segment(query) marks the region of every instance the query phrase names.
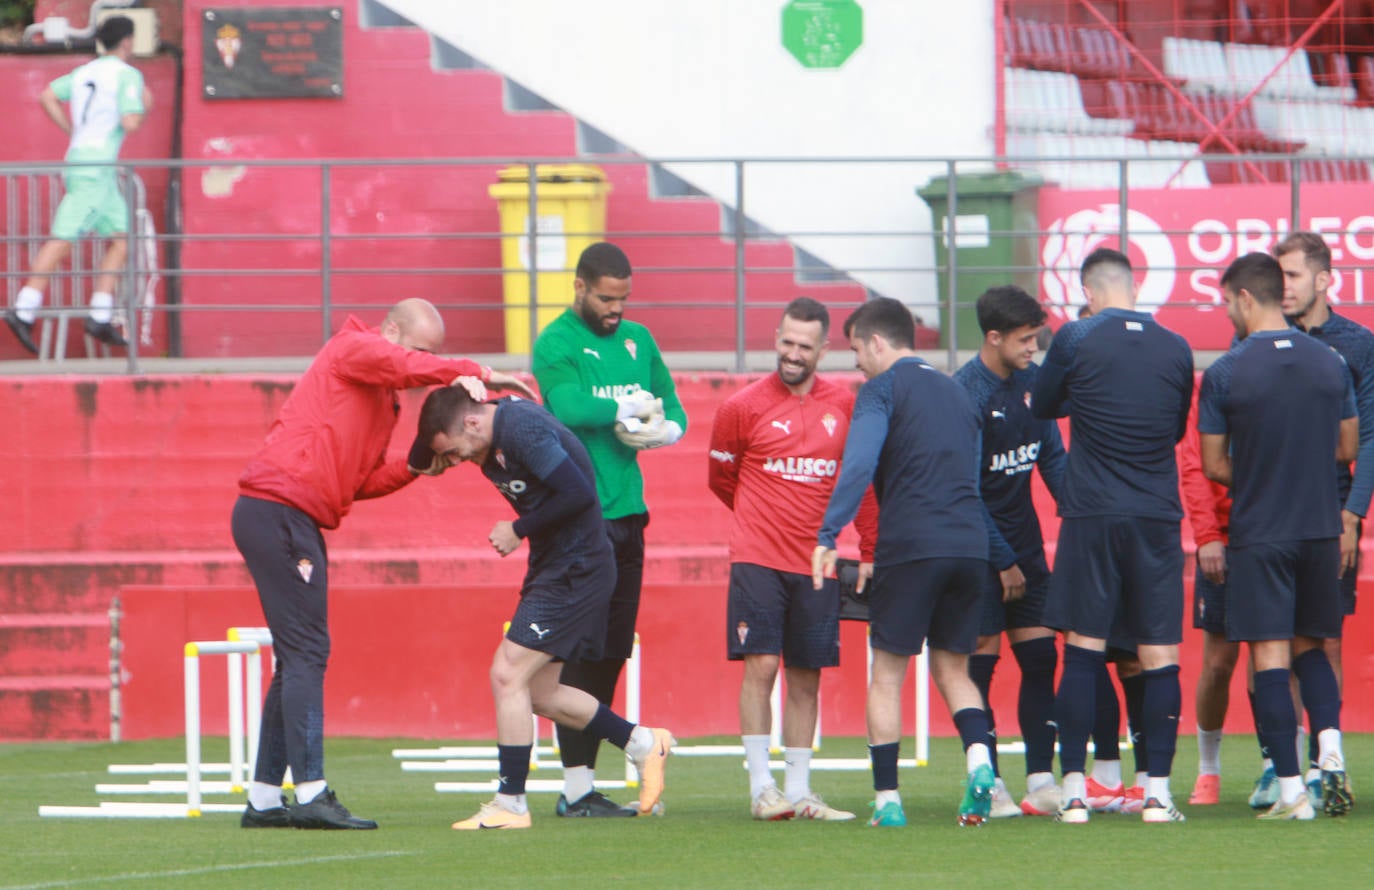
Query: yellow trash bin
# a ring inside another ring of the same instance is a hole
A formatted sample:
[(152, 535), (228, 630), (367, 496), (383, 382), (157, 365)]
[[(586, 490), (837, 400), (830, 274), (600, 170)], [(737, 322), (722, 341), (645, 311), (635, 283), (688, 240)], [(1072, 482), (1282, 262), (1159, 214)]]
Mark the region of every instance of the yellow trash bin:
[[(602, 169), (591, 165), (571, 164), (536, 164), (536, 239), (538, 326), (540, 331), (573, 301), (575, 264), (584, 248), (604, 238), (607, 195), (611, 188)], [(529, 192), (529, 165), (508, 166), (498, 174), (499, 182), (489, 187), (489, 194), (497, 200), (501, 226), (506, 352), (529, 353), (531, 348), (530, 309)]]

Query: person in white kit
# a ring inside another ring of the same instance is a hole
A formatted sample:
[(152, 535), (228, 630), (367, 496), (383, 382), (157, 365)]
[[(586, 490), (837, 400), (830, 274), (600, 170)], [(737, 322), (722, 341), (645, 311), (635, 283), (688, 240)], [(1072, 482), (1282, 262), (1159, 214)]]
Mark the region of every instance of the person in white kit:
[(129, 208), (119, 189), (115, 167), (90, 165), (90, 161), (116, 161), (125, 135), (138, 129), (152, 101), (141, 73), (128, 63), (133, 53), (134, 22), (125, 16), (110, 16), (100, 26), (95, 36), (106, 53), (48, 84), (38, 99), (47, 116), (71, 138), (65, 161), (81, 163), (64, 171), (66, 194), (55, 213), (50, 239), (42, 246), (12, 310), (5, 313), (4, 319), (23, 347), (35, 355), (39, 352), (31, 334), (50, 278), (81, 236), (92, 232), (109, 239), (94, 287), (84, 331), (96, 339), (113, 346), (128, 345), (113, 323), (114, 288), (127, 256), (125, 237), (129, 223)]

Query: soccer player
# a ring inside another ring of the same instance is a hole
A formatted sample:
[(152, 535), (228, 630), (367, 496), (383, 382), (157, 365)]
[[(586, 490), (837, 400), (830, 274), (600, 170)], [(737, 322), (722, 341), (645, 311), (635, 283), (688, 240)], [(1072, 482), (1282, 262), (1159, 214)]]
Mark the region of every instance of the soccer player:
[(1182, 700), (1177, 651), (1182, 638), (1183, 556), (1180, 539), (1181, 510), (1174, 448), (1185, 432), (1193, 381), (1192, 351), (1184, 340), (1135, 309), (1136, 287), (1128, 258), (1117, 250), (1099, 248), (1086, 257), (1079, 273), (1092, 310), (1091, 318), (1066, 324), (1056, 335), (1032, 391), (1032, 409), (1039, 418), (1071, 416), (1071, 442), (1059, 510), (1063, 518), (1044, 624), (1065, 631), (1063, 667), (1055, 708), (1060, 740), (1063, 789), (1059, 821), (1084, 824), (1090, 818), (1084, 771), (1087, 741), (1094, 724), (1099, 673), (1118, 612), (1123, 634), (1134, 640), (1143, 671), (1143, 730), (1146, 736), (1149, 776), (1142, 818), (1149, 823), (1184, 821), (1168, 790)]
[[(484, 394), (479, 378), (493, 388), (529, 389), (514, 378), (467, 360), (436, 357), (444, 337), (444, 323), (432, 303), (410, 298), (394, 305), (379, 328), (370, 329), (350, 315), (341, 331), (328, 341), (283, 405), (261, 449), (244, 469), (232, 515), (232, 535), (253, 579), (273, 641), (277, 666), (263, 704), (258, 757), (241, 825), (246, 828), (375, 829), (377, 823), (353, 816), (338, 800), (325, 781), (323, 685), (330, 649), (327, 608), (329, 561), (321, 529), (336, 529), (356, 499), (380, 497), (406, 486), (427, 468), (409, 469), (403, 460), (386, 461), (386, 450), (399, 413), (398, 389), (455, 382)], [(287, 807), (281, 782), (289, 764), (295, 784), (296, 805)]]
[[(1054, 731), (1054, 677), (1058, 659), (1054, 631), (1042, 625), (1041, 616), (1050, 578), (1041, 530), (1031, 493), (1031, 472), (1037, 466), (1052, 495), (1060, 496), (1065, 454), (1057, 423), (1030, 414), (1030, 390), (1038, 370), (1033, 360), (1046, 314), (1036, 299), (1017, 286), (992, 287), (979, 297), (975, 308), (984, 337), (978, 354), (955, 373), (954, 379), (965, 388), (982, 420), (981, 496), (996, 526), (991, 545), (992, 560), (983, 585), (981, 620), (976, 652), (969, 658), (970, 673), (983, 698), (993, 736), (988, 745), (997, 779), (991, 816), (1052, 815), (1058, 810), (1060, 792), (1053, 779)], [(995, 742), (995, 716), (987, 704), (1004, 630), (1021, 671), (1017, 716), (1026, 749), (1027, 792), (1018, 809), (998, 770)]]
[(968, 657), (977, 642), (980, 594), (988, 568), (990, 523), (977, 488), (981, 446), (979, 417), (963, 387), (919, 358), (914, 351), (914, 323), (907, 307), (892, 298), (874, 298), (847, 318), (844, 330), (866, 381), (856, 399), (840, 475), (825, 514), (812, 557), (813, 584), (819, 590), (826, 575), (834, 575), (836, 535), (854, 518), (871, 481), (880, 507), (870, 603), (870, 636), (873, 656), (866, 712), (875, 793), (872, 826), (901, 826), (907, 823), (898, 790), (898, 758), (901, 733), (901, 692), (909, 659), (929, 640), (931, 676), (949, 707), (965, 749), (968, 780), (959, 811), (960, 825), (980, 825), (988, 818), (995, 779), (990, 761), (988, 720), (980, 692), (969, 676)]
[[(804, 819), (848, 822), (855, 814), (830, 807), (810, 788), (810, 762), (817, 715), (821, 669), (839, 665), (839, 594), (833, 578), (816, 591), (810, 580), (811, 550), (837, 476), (854, 401), (851, 390), (816, 376), (816, 368), (828, 348), (829, 312), (812, 298), (798, 297), (786, 306), (776, 335), (777, 371), (732, 395), (717, 411), (711, 434), (708, 485), (731, 512), (727, 640), (728, 658), (745, 662), (739, 701), (741, 732), (749, 774), (752, 816), (760, 820)], [(786, 702), (782, 717), (785, 764), (785, 788), (780, 792), (769, 769), (770, 698), (781, 656), (785, 656)], [(860, 513), (862, 590), (872, 569), (873, 534), (876, 530), (876, 503)]]
[[(1332, 279), (1332, 254), (1322, 235), (1301, 231), (1289, 235), (1274, 248), (1274, 254), (1284, 272), (1285, 284), (1283, 312), (1291, 324), (1340, 353), (1354, 380), (1357, 407), (1361, 417), (1359, 454), (1352, 474), (1348, 461), (1337, 466), (1338, 489), (1342, 502), (1342, 586), (1343, 614), (1347, 616), (1355, 612), (1362, 523), (1374, 491), (1374, 332), (1332, 311), (1326, 295)], [(1309, 766), (1306, 777), (1311, 794), (1317, 795), (1321, 786), (1315, 733), (1309, 736)], [(1323, 639), (1323, 645), (1339, 683), (1342, 679), (1341, 636)]]
[(614, 559), (596, 495), (591, 459), (579, 440), (540, 405), (512, 398), (493, 403), (476, 402), (462, 389), (444, 387), (429, 394), (422, 409), (417, 437), (409, 458), (410, 465), (443, 470), (465, 461), (474, 463), (515, 508), (518, 519), (497, 521), (488, 539), (500, 557), (511, 555), (527, 538), (530, 545), (527, 572), (509, 628), (494, 656), (490, 674), (496, 708), (500, 781), (496, 797), (470, 818), (452, 824), (458, 830), (528, 828), (532, 823), (525, 796), (533, 740), (532, 713), (576, 728), (597, 739), (606, 739), (626, 751), (639, 771), (639, 813), (651, 813), (663, 791), (665, 762), (675, 742), (668, 730), (631, 725), (592, 695), (559, 680), (563, 662), (599, 659), (606, 635), (608, 610), (616, 584)]
[[(549, 411), (572, 431), (585, 446), (595, 469), (595, 483), (615, 557), (616, 577), (603, 656), (594, 661), (569, 661), (563, 665), (563, 683), (588, 691), (604, 704), (610, 704), (625, 661), (632, 653), (641, 592), (648, 511), (638, 457), (639, 451), (675, 444), (687, 429), (687, 417), (654, 339), (645, 326), (622, 318), (631, 292), (631, 266), (622, 249), (602, 241), (584, 249), (574, 275), (574, 305), (549, 324), (533, 347), (533, 371)], [(561, 724), (557, 730), (566, 786), (555, 808), (559, 816), (580, 817), (634, 816), (635, 809), (621, 807), (593, 788), (599, 739)]]
[[(1359, 431), (1352, 381), (1343, 361), (1333, 350), (1289, 326), (1283, 315), (1284, 273), (1278, 262), (1266, 254), (1251, 253), (1233, 262), (1220, 279), (1229, 315), (1243, 340), (1205, 372), (1199, 402), (1202, 465), (1208, 477), (1232, 490), (1226, 620), (1228, 639), (1249, 643), (1257, 724), (1279, 780), (1279, 800), (1259, 818), (1273, 820), (1311, 820), (1315, 813), (1303, 782), (1295, 744), (1297, 722), (1290, 691), (1290, 672), (1297, 677), (1313, 735), (1318, 739), (1325, 813), (1335, 816), (1346, 814), (1352, 802), (1345, 775), (1340, 730), (1340, 691), (1321, 640), (1340, 634), (1342, 615), (1339, 579), (1342, 559), (1340, 500), (1330, 458), (1348, 462), (1357, 454)], [(1275, 468), (1282, 468), (1282, 484), (1276, 484)]]
[[(128, 345), (112, 323), (115, 287), (127, 256), (128, 206), (120, 191), (114, 166), (70, 166), (63, 174), (66, 193), (59, 205), (52, 224), (51, 237), (40, 249), (28, 278), (16, 297), (15, 308), (3, 317), (23, 348), (36, 355), (39, 350), (33, 339), (33, 328), (50, 278), (81, 236), (93, 231), (108, 240), (84, 325), (87, 334), (111, 346)], [(116, 161), (125, 135), (139, 129), (152, 101), (140, 72), (128, 63), (133, 54), (134, 23), (129, 17), (114, 15), (103, 20), (95, 35), (105, 51), (100, 57), (51, 82), (41, 93), (39, 101), (46, 115), (71, 138), (65, 159), (69, 162)]]

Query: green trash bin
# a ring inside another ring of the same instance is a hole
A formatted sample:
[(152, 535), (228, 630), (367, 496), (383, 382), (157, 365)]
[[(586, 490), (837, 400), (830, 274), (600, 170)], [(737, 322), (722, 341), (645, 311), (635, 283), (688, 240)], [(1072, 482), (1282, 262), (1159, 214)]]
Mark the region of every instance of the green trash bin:
[[(956, 174), (955, 183), (957, 196), (955, 236), (958, 309), (954, 321), (957, 348), (977, 349), (983, 342), (974, 307), (975, 299), (991, 286), (1017, 284), (1033, 295), (1038, 295), (1038, 204), (1038, 191), (1044, 180), (1035, 175), (1016, 170)], [(941, 347), (949, 346), (950, 321), (948, 305), (949, 283), (947, 229), (950, 177), (941, 175), (915, 191), (931, 207), (939, 285)]]

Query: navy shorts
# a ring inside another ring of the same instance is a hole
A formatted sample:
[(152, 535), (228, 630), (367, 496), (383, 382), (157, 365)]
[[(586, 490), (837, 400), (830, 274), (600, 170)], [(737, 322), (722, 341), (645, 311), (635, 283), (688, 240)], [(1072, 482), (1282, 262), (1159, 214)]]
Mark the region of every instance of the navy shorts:
[(986, 559), (945, 557), (919, 560), (875, 568), (870, 613), (870, 638), (873, 648), (899, 655), (917, 655), (928, 637), (931, 647), (959, 654), (971, 654), (976, 647), (981, 593), (988, 569)]
[(1121, 516), (1067, 517), (1061, 523), (1056, 560), (1044, 617), (1045, 626), (1103, 640), (1124, 635), (1138, 645), (1170, 645), (1182, 642), (1184, 558), (1178, 521)]
[(1042, 626), (1043, 613), (1051, 576), (1043, 550), (1017, 561), (1026, 579), (1025, 595), (1021, 598), (1012, 602), (1004, 602), (1000, 573), (989, 565), (983, 592), (979, 631), (979, 636), (993, 636), (1009, 629), (1029, 628)]
[(1300, 636), (1322, 639), (1340, 637), (1343, 617), (1339, 577), (1340, 555), (1338, 538), (1325, 539), (1228, 548), (1228, 579), (1229, 607), (1226, 617), (1227, 636), (1230, 641), (1282, 640)]
[(580, 556), (573, 561), (555, 564), (527, 577), (521, 591), (521, 598), (505, 637), (518, 645), (546, 653), (561, 661), (594, 661), (602, 658), (606, 641), (608, 610), (616, 580), (614, 561), (608, 547)]
[(1229, 550), (1228, 552), (1228, 576), (1227, 583), (1217, 584), (1207, 579), (1200, 566), (1196, 567), (1195, 574), (1193, 620), (1193, 627), (1211, 634), (1226, 635), (1226, 610), (1225, 597), (1229, 579)]
[(732, 563), (731, 567), (727, 612), (727, 647), (729, 660), (741, 660), (747, 655), (782, 655), (787, 666), (812, 669), (839, 665), (839, 588), (836, 579), (826, 579), (820, 590), (814, 590), (811, 576), (781, 571), (749, 563)]

